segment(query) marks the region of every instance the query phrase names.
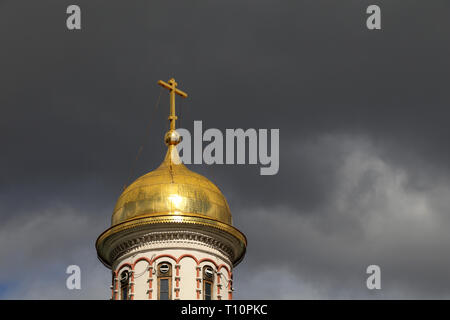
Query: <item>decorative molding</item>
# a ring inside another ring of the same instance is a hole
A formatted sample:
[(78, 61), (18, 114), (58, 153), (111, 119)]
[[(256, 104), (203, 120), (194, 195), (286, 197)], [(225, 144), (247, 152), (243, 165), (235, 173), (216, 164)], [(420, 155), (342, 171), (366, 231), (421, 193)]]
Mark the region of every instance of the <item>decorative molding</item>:
[(173, 231), (152, 232), (139, 236), (131, 237), (121, 241), (111, 250), (110, 255), (111, 262), (112, 261), (116, 260), (122, 256), (134, 250), (141, 248), (147, 244), (156, 243), (188, 242), (191, 241), (198, 242), (215, 249), (230, 258), (231, 262), (234, 258), (234, 253), (232, 248), (216, 238), (198, 232), (175, 230)]

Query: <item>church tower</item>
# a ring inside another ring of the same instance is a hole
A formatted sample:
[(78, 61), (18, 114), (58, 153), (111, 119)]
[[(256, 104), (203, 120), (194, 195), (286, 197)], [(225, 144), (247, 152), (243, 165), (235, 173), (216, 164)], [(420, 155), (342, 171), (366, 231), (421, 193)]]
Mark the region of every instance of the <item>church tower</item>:
[(181, 140), (175, 129), (175, 95), (186, 98), (187, 94), (177, 88), (177, 84), (173, 78), (166, 82), (159, 80), (158, 84), (169, 90), (170, 100), (170, 128), (164, 139), (168, 148), (165, 158), (158, 168), (140, 177), (127, 187), (120, 196), (116, 204), (112, 217), (111, 227), (101, 234), (96, 241), (97, 254), (102, 263), (112, 271), (111, 299), (116, 300), (122, 299), (163, 300), (178, 299), (231, 300), (233, 295), (232, 269), (244, 258), (247, 242), (245, 236), (232, 225), (232, 217), (227, 201), (217, 186), (203, 176), (189, 170), (180, 160), (176, 146)]

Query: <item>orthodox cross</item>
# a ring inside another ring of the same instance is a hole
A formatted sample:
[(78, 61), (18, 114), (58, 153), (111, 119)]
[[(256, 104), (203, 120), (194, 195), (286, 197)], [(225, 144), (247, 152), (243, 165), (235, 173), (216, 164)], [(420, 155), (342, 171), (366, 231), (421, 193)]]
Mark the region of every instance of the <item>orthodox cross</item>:
[(188, 95), (184, 92), (178, 89), (177, 86), (178, 85), (174, 78), (171, 78), (167, 83), (161, 80), (158, 81), (158, 84), (165, 88), (169, 90), (170, 98), (170, 114), (168, 120), (169, 118), (170, 124), (170, 130), (175, 130), (175, 122), (177, 119), (177, 117), (175, 113), (175, 93), (184, 98), (187, 98)]

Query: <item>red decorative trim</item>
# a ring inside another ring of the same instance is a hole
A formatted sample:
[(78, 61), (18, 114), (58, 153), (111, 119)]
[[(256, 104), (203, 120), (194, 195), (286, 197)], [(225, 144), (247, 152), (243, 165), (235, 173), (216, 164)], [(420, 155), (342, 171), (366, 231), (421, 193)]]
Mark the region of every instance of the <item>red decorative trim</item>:
[(180, 288), (179, 287), (179, 283), (180, 279), (179, 274), (180, 265), (178, 264), (175, 265), (176, 274), (175, 278), (176, 284), (176, 289), (175, 287), (176, 294), (176, 298), (179, 298), (179, 292)]
[(152, 276), (152, 272), (153, 268), (150, 263), (149, 272), (149, 298), (151, 301), (152, 297), (152, 280), (153, 282)]
[(196, 269), (197, 273), (197, 277), (196, 281), (197, 283), (197, 299), (200, 299), (200, 279), (199, 281), (200, 273), (200, 267), (197, 266)]
[(217, 270), (218, 271), (219, 271), (223, 268), (225, 268), (227, 271), (229, 277), (231, 277), (231, 273), (227, 265), (223, 264), (220, 265), (216, 264), (216, 262), (209, 258), (202, 258), (198, 263), (198, 265), (203, 262), (205, 261), (209, 261), (209, 262), (213, 263)]
[(176, 263), (177, 262), (178, 265), (179, 263), (183, 258), (188, 257), (192, 258), (196, 263), (198, 266), (199, 264), (199, 262), (197, 258), (190, 254), (185, 254), (181, 256), (177, 259)]
[(133, 264), (133, 268), (135, 267), (137, 263), (141, 261), (146, 261), (150, 266), (152, 263), (152, 261), (146, 257), (141, 257), (137, 259)]
[(133, 265), (129, 263), (124, 263), (118, 268), (117, 273), (118, 274), (119, 274), (121, 269), (122, 269), (127, 266), (132, 270), (133, 270)]
[(217, 270), (218, 268), (218, 264), (217, 266), (216, 262), (209, 258), (204, 258), (200, 260), (198, 264), (202, 264), (200, 263), (207, 261), (213, 263)]
[(232, 276), (232, 274), (228, 267), (225, 265), (223, 264), (218, 267), (218, 271), (219, 271), (223, 268), (225, 268), (227, 270), (228, 276), (230, 279)]
[(174, 256), (167, 254), (162, 254), (158, 256), (156, 256), (156, 257), (152, 259), (150, 264), (152, 264), (158, 259), (164, 257), (168, 257), (175, 261), (176, 263), (177, 261), (177, 260)]

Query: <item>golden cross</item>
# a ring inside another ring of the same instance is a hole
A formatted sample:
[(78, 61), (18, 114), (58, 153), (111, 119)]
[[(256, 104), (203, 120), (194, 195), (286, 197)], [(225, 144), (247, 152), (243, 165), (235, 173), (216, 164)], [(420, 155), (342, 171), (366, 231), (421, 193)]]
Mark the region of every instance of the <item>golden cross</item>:
[(175, 130), (175, 122), (177, 118), (176, 114), (175, 113), (175, 94), (177, 94), (182, 97), (186, 99), (188, 95), (184, 92), (176, 88), (178, 84), (176, 82), (174, 78), (171, 78), (167, 83), (161, 80), (158, 81), (158, 84), (167, 89), (171, 91), (169, 92), (170, 96), (170, 115), (168, 119), (169, 119), (170, 123), (170, 130)]

